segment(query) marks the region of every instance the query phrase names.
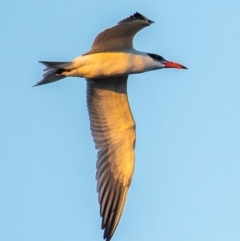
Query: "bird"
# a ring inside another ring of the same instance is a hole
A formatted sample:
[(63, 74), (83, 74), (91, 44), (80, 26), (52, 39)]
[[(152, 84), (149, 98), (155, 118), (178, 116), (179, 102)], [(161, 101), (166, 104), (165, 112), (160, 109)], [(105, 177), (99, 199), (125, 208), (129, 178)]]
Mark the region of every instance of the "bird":
[(127, 82), (129, 74), (135, 74), (155, 70), (167, 68), (186, 69), (188, 68), (178, 63), (169, 61), (157, 54), (138, 51), (133, 46), (133, 39), (136, 33), (142, 29), (154, 23), (154, 22), (138, 12), (132, 15), (120, 21), (114, 26), (99, 33), (96, 37), (89, 52), (77, 57), (73, 61), (65, 62), (40, 61), (45, 67), (42, 81), (37, 82), (34, 86), (44, 85), (68, 77), (81, 77), (86, 79), (87, 87), (87, 105), (90, 123), (91, 132), (97, 151), (96, 173), (98, 200), (100, 207), (100, 215), (102, 219), (101, 227), (103, 231), (103, 240), (110, 241), (117, 227), (122, 214), (134, 171), (135, 159), (136, 125), (129, 105), (127, 93)]

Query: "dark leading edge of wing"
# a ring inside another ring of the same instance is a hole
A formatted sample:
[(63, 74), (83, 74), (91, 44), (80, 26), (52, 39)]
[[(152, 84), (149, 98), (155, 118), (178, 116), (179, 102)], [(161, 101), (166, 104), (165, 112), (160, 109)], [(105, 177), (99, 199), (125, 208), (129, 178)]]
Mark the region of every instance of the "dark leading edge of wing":
[(128, 189), (130, 185), (134, 166), (135, 127), (135, 125), (128, 103), (126, 90), (127, 76), (122, 77), (91, 80), (87, 80), (87, 101), (90, 123), (91, 130), (95, 145), (98, 150), (97, 163), (96, 167), (97, 171), (96, 175), (98, 196), (100, 207), (100, 214), (102, 218), (102, 229), (104, 229), (104, 240), (109, 241), (114, 233), (120, 219), (126, 199)]

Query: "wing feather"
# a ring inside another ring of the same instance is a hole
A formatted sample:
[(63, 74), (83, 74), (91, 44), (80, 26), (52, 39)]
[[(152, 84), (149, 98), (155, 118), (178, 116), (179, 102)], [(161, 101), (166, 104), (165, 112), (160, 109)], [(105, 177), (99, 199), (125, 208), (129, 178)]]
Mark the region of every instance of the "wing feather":
[(87, 80), (87, 103), (88, 107), (91, 131), (95, 144), (95, 146), (98, 151), (96, 168), (97, 168), (96, 174), (98, 198), (100, 206), (100, 214), (102, 218), (102, 229), (104, 229), (104, 239), (108, 241), (110, 240), (117, 226), (121, 216), (130, 184), (134, 168), (135, 125), (128, 102), (127, 95), (127, 76), (122, 77), (120, 77), (92, 80)]
[(98, 34), (93, 43), (91, 50), (86, 54), (90, 54), (102, 52), (111, 52), (125, 49), (129, 49), (133, 48), (133, 39), (136, 33), (145, 27), (146, 27), (154, 23), (152, 20), (150, 20), (141, 14), (137, 12), (136, 13), (125, 19), (124, 19), (114, 26), (105, 30)]

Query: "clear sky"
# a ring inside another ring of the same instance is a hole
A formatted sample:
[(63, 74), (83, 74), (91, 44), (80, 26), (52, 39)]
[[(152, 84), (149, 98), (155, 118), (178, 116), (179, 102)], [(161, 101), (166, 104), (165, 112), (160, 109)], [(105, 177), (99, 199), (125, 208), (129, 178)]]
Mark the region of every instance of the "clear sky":
[(130, 76), (128, 84), (129, 100), (137, 126), (136, 161), (134, 176), (122, 218), (112, 240), (117, 241), (127, 240), (192, 241), (240, 241), (240, 69), (239, 65), (240, 47), (240, 0), (205, 1), (173, 0), (168, 1), (150, 0), (146, 1), (132, 0), (125, 1), (120, 0), (110, 1), (104, 0), (32, 1), (28, 0), (14, 1), (1, 0), (0, 15), (0, 70), (1, 74), (0, 107), (0, 241), (85, 241), (102, 240), (101, 223), (96, 191), (95, 170), (96, 153), (90, 132), (86, 104), (86, 84), (84, 79), (70, 78), (48, 85), (32, 88), (31, 86), (41, 79), (43, 67), (37, 61), (42, 60), (68, 61), (89, 50), (93, 40), (97, 33), (138, 11), (153, 20), (155, 24), (141, 31), (134, 40), (135, 49), (159, 54), (168, 59), (178, 62), (188, 67), (188, 71), (168, 69), (150, 72), (139, 75)]

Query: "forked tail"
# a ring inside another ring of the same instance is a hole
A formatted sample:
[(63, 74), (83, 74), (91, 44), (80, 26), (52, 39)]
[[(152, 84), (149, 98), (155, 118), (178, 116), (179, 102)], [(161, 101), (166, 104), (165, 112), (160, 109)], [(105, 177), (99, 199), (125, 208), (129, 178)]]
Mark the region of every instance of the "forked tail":
[(65, 68), (71, 65), (73, 63), (71, 62), (58, 62), (42, 61), (38, 61), (41, 63), (46, 67), (44, 70), (43, 79), (35, 84), (34, 86), (36, 86), (46, 84), (57, 81), (64, 78), (66, 77), (60, 74), (65, 71), (64, 67)]

